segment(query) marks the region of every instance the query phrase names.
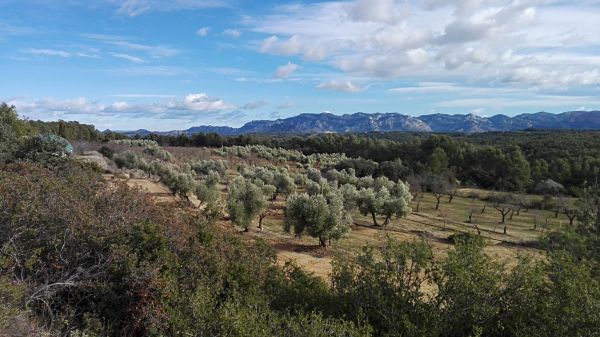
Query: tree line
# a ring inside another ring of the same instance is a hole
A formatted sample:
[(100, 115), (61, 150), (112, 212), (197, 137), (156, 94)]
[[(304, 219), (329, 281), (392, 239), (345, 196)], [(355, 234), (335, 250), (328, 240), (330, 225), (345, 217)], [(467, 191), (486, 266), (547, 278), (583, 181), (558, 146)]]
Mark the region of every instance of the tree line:
[(597, 132), (566, 131), (560, 132), (531, 132), (488, 133), (472, 135), (452, 134), (433, 134), (399, 133), (351, 134), (337, 134), (315, 135), (306, 137), (278, 135), (257, 135), (223, 136), (215, 134), (202, 134), (170, 136), (150, 135), (144, 138), (155, 140), (162, 145), (214, 147), (241, 145), (259, 145), (297, 150), (307, 155), (317, 153), (342, 153), (352, 158), (360, 158), (378, 163), (393, 163), (399, 160), (403, 163), (405, 175), (427, 172), (437, 173), (450, 172), (463, 183), (490, 189), (513, 191), (533, 191), (540, 182), (551, 179), (565, 186), (570, 194), (586, 185), (596, 182), (600, 169), (600, 142)]

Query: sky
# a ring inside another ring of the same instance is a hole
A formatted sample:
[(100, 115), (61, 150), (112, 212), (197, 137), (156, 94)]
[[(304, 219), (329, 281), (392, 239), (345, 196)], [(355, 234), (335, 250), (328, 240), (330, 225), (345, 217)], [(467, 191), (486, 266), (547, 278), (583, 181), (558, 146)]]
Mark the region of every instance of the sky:
[(0, 0), (0, 100), (16, 106), (20, 115), (35, 120), (73, 120), (96, 125), (98, 129), (131, 130), (143, 128), (164, 131), (200, 125), (222, 125), (238, 127), (251, 120), (284, 118), (302, 113), (396, 112), (414, 116), (434, 113), (492, 115), (513, 115), (543, 111), (600, 110), (600, 0), (355, 0), (343, 1), (193, 0)]

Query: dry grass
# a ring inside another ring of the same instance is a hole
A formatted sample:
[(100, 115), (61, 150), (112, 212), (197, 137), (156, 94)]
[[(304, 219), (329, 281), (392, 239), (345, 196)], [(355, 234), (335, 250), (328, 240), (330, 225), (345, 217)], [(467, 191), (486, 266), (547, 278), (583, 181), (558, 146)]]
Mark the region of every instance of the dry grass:
[[(373, 226), (369, 216), (364, 216), (356, 212), (353, 216), (352, 230), (348, 236), (324, 249), (319, 247), (317, 239), (307, 237), (297, 238), (283, 230), (285, 199), (281, 196), (271, 204), (270, 214), (263, 222), (263, 231), (253, 227), (250, 232), (240, 235), (249, 239), (261, 238), (273, 247), (279, 257), (278, 262), (294, 261), (316, 275), (326, 279), (331, 272), (331, 262), (336, 255), (358, 254), (365, 245), (380, 245), (384, 237), (389, 236), (400, 241), (425, 240), (430, 244), (436, 257), (444, 257), (453, 246), (447, 237), (456, 233), (478, 233), (477, 228), (488, 243), (485, 253), (510, 267), (515, 264), (519, 256), (528, 256), (535, 259), (542, 258), (542, 252), (531, 247), (531, 243), (539, 239), (545, 232), (568, 224), (568, 219), (562, 215), (555, 219), (552, 212), (540, 210), (521, 210), (519, 214), (515, 213), (511, 219), (507, 218), (506, 224), (500, 224), (500, 213), (483, 200), (492, 192), (474, 189), (462, 189), (450, 204), (445, 196), (438, 210), (435, 209), (435, 199), (432, 195), (425, 193), (419, 203), (419, 212), (414, 212), (406, 218), (393, 219), (386, 228)], [(229, 165), (225, 179), (229, 180), (237, 175), (236, 166), (244, 162), (257, 165), (273, 165), (273, 163), (250, 156), (246, 161), (234, 156), (220, 157), (213, 155), (211, 149), (203, 148), (168, 148), (180, 162), (195, 160), (217, 159), (228, 161)], [(140, 188), (150, 194), (159, 202), (175, 203), (178, 199), (173, 196), (165, 186), (152, 180), (137, 178), (126, 180), (130, 186)], [(222, 228), (240, 232), (240, 228), (235, 229), (231, 223), (223, 219), (217, 224)], [(469, 215), (473, 209), (472, 223), (468, 222)], [(223, 185), (222, 194), (226, 198), (226, 189)], [(416, 210), (417, 203), (413, 201), (412, 210)], [(531, 195), (526, 198), (540, 198), (540, 196)], [(286, 163), (291, 167), (295, 167), (293, 163)]]

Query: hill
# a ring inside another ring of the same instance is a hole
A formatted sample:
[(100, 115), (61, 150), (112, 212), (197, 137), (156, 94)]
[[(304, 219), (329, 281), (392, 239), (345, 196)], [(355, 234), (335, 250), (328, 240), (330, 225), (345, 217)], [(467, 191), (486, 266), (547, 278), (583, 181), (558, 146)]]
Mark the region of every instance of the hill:
[[(204, 133), (216, 133), (222, 135), (235, 135), (255, 133), (266, 134), (281, 134), (285, 133), (302, 134), (339, 133), (389, 131), (438, 132), (457, 132), (472, 133), (496, 131), (518, 131), (528, 129), (568, 129), (581, 130), (600, 129), (600, 111), (571, 111), (558, 114), (543, 112), (513, 116), (497, 115), (490, 117), (483, 117), (472, 114), (462, 115), (434, 114), (415, 117), (397, 113), (366, 113), (360, 112), (352, 114), (338, 115), (327, 113), (311, 114), (307, 113), (292, 117), (274, 120), (258, 120), (249, 122), (239, 128), (235, 128), (224, 126), (197, 126), (189, 129), (155, 133), (165, 135), (170, 135)], [(145, 136), (152, 132), (146, 130), (123, 132), (130, 136), (138, 135)]]

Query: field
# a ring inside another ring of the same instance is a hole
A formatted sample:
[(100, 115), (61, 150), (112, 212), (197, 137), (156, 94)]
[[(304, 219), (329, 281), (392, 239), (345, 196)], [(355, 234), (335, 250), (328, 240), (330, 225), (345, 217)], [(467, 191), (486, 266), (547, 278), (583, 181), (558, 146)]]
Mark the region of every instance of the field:
[[(542, 256), (541, 252), (535, 247), (535, 243), (545, 232), (569, 224), (568, 219), (560, 213), (556, 218), (554, 212), (545, 210), (523, 208), (506, 217), (506, 223), (501, 225), (501, 214), (485, 199), (493, 192), (471, 188), (461, 188), (450, 203), (449, 196), (442, 196), (439, 209), (435, 209), (436, 199), (431, 193), (422, 193), (417, 200), (410, 202), (413, 212), (405, 218), (393, 218), (386, 227), (374, 226), (370, 217), (362, 215), (356, 210), (352, 215), (353, 221), (350, 232), (345, 238), (333, 242), (326, 248), (320, 247), (316, 239), (306, 236), (299, 238), (283, 231), (285, 197), (280, 195), (269, 204), (269, 208), (261, 230), (253, 226), (248, 233), (244, 233), (241, 228), (235, 228), (226, 217), (218, 220), (218, 224), (225, 230), (238, 231), (240, 236), (249, 239), (262, 239), (269, 243), (277, 253), (279, 262), (292, 261), (326, 280), (331, 271), (331, 261), (338, 254), (356, 254), (366, 245), (378, 245), (388, 236), (401, 241), (414, 240), (424, 240), (430, 244), (436, 256), (443, 257), (452, 246), (450, 235), (458, 233), (468, 233), (477, 234), (486, 239), (487, 243), (486, 253), (509, 267), (514, 264), (519, 256), (526, 256), (536, 259)], [(243, 159), (235, 155), (217, 156), (209, 148), (165, 148), (181, 163), (199, 160), (226, 160), (229, 164), (224, 181), (219, 184), (223, 200), (227, 199), (227, 190), (226, 183), (238, 175), (237, 169), (239, 165), (273, 166), (288, 167), (291, 174), (305, 171), (292, 161), (272, 161), (261, 159), (253, 154)], [(156, 179), (137, 172), (117, 170), (112, 164), (113, 172), (104, 176), (108, 179), (125, 179), (130, 186), (140, 188), (151, 196), (158, 202), (175, 203), (178, 199), (162, 184)], [(526, 195), (526, 199), (534, 200), (543, 198), (537, 195)], [(194, 206), (198, 206), (198, 200), (193, 196), (189, 199)], [(195, 207), (191, 207), (189, 212), (199, 212)], [(299, 187), (298, 192), (305, 191)]]

